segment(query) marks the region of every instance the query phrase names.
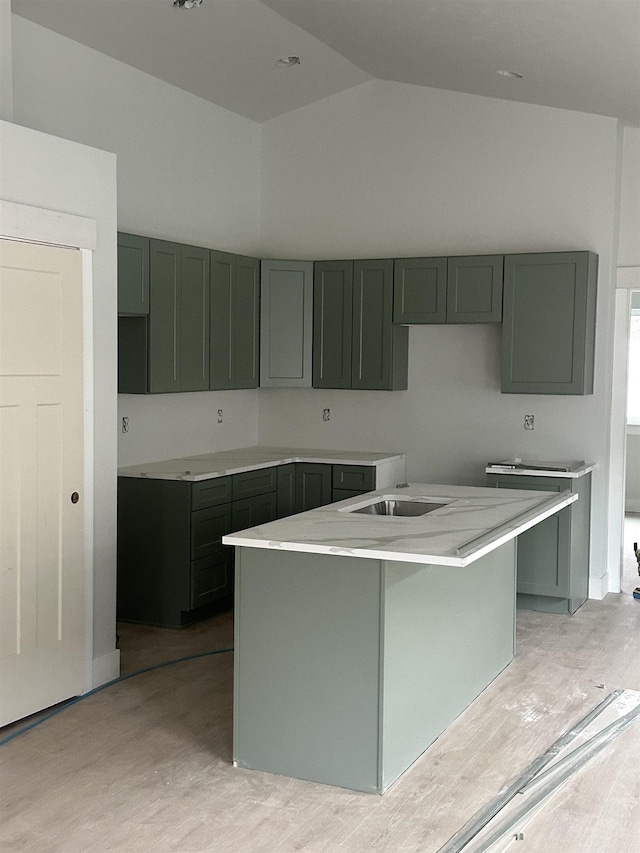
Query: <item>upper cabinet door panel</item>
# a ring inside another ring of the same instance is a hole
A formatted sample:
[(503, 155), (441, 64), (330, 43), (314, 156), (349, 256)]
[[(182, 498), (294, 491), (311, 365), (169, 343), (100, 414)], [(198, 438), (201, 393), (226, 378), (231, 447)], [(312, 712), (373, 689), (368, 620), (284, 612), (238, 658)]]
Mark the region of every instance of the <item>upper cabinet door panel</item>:
[(182, 246), (181, 251), (181, 359), (180, 363), (181, 391), (209, 390), (209, 331), (210, 257), (210, 250), (201, 248), (188, 246)]
[(260, 301), (259, 260), (255, 258), (236, 256), (235, 265), (235, 280), (233, 290), (232, 314), (233, 320), (233, 360), (234, 388), (238, 389), (259, 387), (259, 323)]
[(313, 300), (313, 263), (304, 261), (289, 261), (265, 260), (261, 263), (261, 373), (260, 384), (264, 387), (311, 387)]
[(181, 299), (180, 294), (181, 266), (181, 248), (179, 244), (156, 240), (150, 240), (150, 287), (149, 346), (149, 392), (154, 393), (180, 392)]
[(544, 254), (505, 256), (503, 340), (503, 371), (502, 392), (513, 393), (564, 394), (581, 395), (593, 393), (597, 256), (590, 252), (565, 252)]
[(149, 311), (149, 238), (122, 233), (118, 233), (118, 313), (126, 315), (147, 315)]
[(210, 257), (210, 279), (211, 283), (210, 300), (210, 389), (215, 390), (225, 390), (234, 388), (233, 361), (233, 352), (232, 289), (233, 285), (235, 256), (227, 253), (211, 250)]
[(447, 323), (458, 323), (502, 322), (503, 269), (504, 256), (472, 256), (448, 258), (447, 273)]
[(353, 307), (352, 376), (352, 389), (391, 389), (392, 381), (392, 360), (391, 356), (393, 297), (393, 260), (367, 260), (354, 262)]
[(447, 308), (447, 258), (409, 258), (395, 260), (394, 269), (394, 299), (393, 322), (399, 324), (420, 324), (445, 323)]
[(313, 386), (319, 388), (351, 388), (351, 372), (353, 297), (353, 261), (321, 261), (314, 264), (313, 373)]

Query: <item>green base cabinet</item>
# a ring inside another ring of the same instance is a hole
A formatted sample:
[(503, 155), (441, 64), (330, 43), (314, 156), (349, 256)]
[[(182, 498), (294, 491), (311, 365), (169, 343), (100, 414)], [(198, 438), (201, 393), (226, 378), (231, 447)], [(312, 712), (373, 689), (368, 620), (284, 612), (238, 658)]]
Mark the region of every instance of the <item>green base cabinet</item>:
[(498, 323), (502, 317), (503, 255), (473, 256), (396, 259), (394, 263), (394, 303), (393, 322), (397, 324)]
[(543, 477), (502, 474), (487, 474), (487, 485), (491, 487), (554, 492), (570, 491), (579, 496), (577, 501), (519, 536), (517, 542), (517, 582), (518, 606), (525, 609), (562, 613), (573, 613), (588, 599), (591, 492), (591, 473), (575, 478)]
[(348, 388), (362, 390), (405, 390), (407, 386), (408, 364), (408, 330), (402, 327), (393, 325), (393, 259), (377, 260), (316, 262), (314, 269), (314, 301), (313, 386), (317, 388)]
[[(513, 659), (515, 639), (515, 548), (512, 540), (465, 568), (241, 547), (236, 549), (236, 588), (234, 658), (234, 765), (366, 792), (383, 793)], [(474, 589), (473, 602), (461, 605), (461, 589)]]
[(179, 628), (210, 615), (213, 606), (233, 595), (234, 548), (222, 545), (222, 535), (274, 520), (276, 516), (276, 468), (194, 482), (118, 477), (118, 585), (117, 616), (119, 620), (159, 626)]
[(543, 254), (509, 255), (505, 256), (503, 337), (502, 392), (507, 393), (583, 395), (593, 393), (597, 272), (598, 258), (593, 252), (561, 252)]

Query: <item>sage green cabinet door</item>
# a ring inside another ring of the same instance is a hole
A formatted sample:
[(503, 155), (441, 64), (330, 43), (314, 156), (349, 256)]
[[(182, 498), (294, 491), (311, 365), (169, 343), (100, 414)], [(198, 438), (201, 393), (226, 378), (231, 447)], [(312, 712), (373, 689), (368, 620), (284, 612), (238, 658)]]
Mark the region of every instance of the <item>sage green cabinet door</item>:
[(117, 243), (118, 265), (118, 313), (127, 315), (147, 315), (149, 311), (149, 238), (125, 233), (118, 233)]
[(296, 513), (295, 498), (295, 479), (296, 463), (289, 463), (289, 464), (278, 466), (277, 473), (277, 518), (282, 518), (287, 517)]
[(233, 357), (234, 338), (233, 331), (233, 316), (232, 311), (235, 255), (211, 250), (210, 257), (210, 280), (211, 284), (210, 297), (210, 389), (215, 390), (225, 390), (234, 388)]
[(511, 255), (505, 257), (504, 290), (502, 391), (508, 393), (583, 395), (593, 393), (593, 383), (597, 266), (597, 255), (590, 252), (563, 252), (543, 254)]
[(180, 392), (181, 302), (180, 282), (181, 278), (181, 245), (157, 240), (150, 240), (150, 300), (148, 352), (149, 363), (148, 390), (152, 393)]
[(261, 276), (260, 387), (310, 387), (312, 380), (313, 292), (313, 263), (308, 261), (295, 261), (261, 260)]
[(295, 486), (295, 512), (301, 512), (331, 503), (332, 491), (332, 465), (311, 463), (296, 463)]
[(394, 263), (394, 301), (393, 322), (397, 324), (422, 324), (445, 323), (447, 318), (447, 258), (418, 258), (396, 259)]
[(212, 555), (191, 562), (190, 605), (192, 609), (208, 604), (233, 593), (234, 559), (233, 549), (227, 547)]
[(180, 342), (180, 388), (181, 392), (205, 390), (209, 390), (209, 318), (210, 270), (210, 251), (199, 247), (181, 246), (181, 310), (180, 319), (181, 325)]
[(387, 387), (390, 382), (391, 344), (391, 319), (393, 307), (393, 260), (367, 260), (354, 262), (353, 309), (352, 362), (352, 389), (375, 389)]
[(118, 393), (127, 394), (147, 394), (148, 382), (148, 318), (144, 316), (118, 316)]
[(451, 257), (447, 259), (447, 323), (465, 323), (502, 322), (503, 273), (504, 257), (500, 256), (477, 256)]
[(259, 260), (211, 250), (210, 330), (210, 389), (220, 390), (257, 387), (259, 379)]
[(259, 327), (260, 305), (259, 259), (237, 256), (235, 260), (235, 277), (234, 296), (232, 309), (234, 344), (233, 350), (234, 368), (234, 388), (239, 389), (257, 388), (259, 384)]
[(321, 261), (314, 264), (313, 357), (313, 388), (350, 388), (352, 383), (352, 328), (353, 306), (353, 261)]
[(277, 496), (275, 491), (265, 494), (259, 495), (232, 502), (232, 531), (235, 532), (273, 521), (277, 516)]

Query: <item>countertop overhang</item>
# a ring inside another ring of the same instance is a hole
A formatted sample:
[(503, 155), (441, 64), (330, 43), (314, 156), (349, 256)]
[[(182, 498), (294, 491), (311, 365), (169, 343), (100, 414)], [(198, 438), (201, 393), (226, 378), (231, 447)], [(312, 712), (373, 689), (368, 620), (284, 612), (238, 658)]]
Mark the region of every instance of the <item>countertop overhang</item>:
[(155, 479), (192, 481), (193, 482), (209, 479), (297, 462), (375, 466), (381, 463), (405, 458), (405, 454), (380, 452), (325, 450), (316, 448), (302, 448), (263, 446), (254, 446), (122, 467), (118, 469), (118, 476)]
[[(369, 559), (464, 567), (577, 500), (579, 496), (566, 491), (561, 493), (433, 484), (411, 484), (404, 488), (385, 488), (225, 536), (222, 543), (235, 546), (359, 557)], [(421, 516), (409, 517), (367, 515), (349, 511), (375, 496), (385, 497), (393, 495), (403, 499), (432, 499), (449, 501), (445, 506)]]

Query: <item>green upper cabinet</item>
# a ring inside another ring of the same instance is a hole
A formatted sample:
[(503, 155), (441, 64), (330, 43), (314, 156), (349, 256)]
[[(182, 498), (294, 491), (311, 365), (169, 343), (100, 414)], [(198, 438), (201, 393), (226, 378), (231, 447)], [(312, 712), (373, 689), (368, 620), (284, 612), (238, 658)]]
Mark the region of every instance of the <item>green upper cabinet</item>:
[(209, 348), (210, 250), (202, 248), (189, 246), (181, 246), (181, 301), (180, 324), (180, 391), (188, 391), (209, 390)]
[(317, 388), (351, 388), (352, 323), (353, 303), (353, 261), (321, 261), (314, 264), (313, 355), (313, 386)]
[(598, 256), (591, 252), (561, 252), (556, 253), (509, 255), (505, 257), (504, 290), (502, 391), (509, 393), (583, 395), (593, 393), (597, 266)]
[(445, 323), (447, 314), (447, 258), (408, 258), (394, 260), (394, 322), (398, 324), (424, 324)]
[(504, 258), (501, 254), (492, 256), (475, 256), (451, 257), (447, 259), (447, 323), (484, 323), (491, 322), (498, 323), (502, 320), (503, 274)]
[(387, 259), (358, 261), (324, 261), (316, 263), (314, 272), (313, 367), (313, 386), (319, 388), (346, 388), (380, 390), (407, 389), (408, 345), (407, 329), (393, 326), (393, 260)]
[(265, 387), (311, 387), (312, 378), (313, 263), (306, 261), (292, 261), (262, 260), (261, 265), (261, 331), (260, 386)]
[(502, 321), (503, 255), (475, 256), (396, 259), (394, 267), (394, 324), (482, 323)]
[(259, 263), (257, 259), (211, 250), (210, 353), (210, 389), (217, 390), (258, 387), (259, 374)]
[(147, 315), (149, 311), (149, 238), (123, 233), (118, 233), (117, 245), (118, 253), (118, 313), (124, 315)]
[(407, 388), (408, 358), (408, 330), (400, 326), (393, 327), (393, 259), (354, 261), (353, 303), (352, 370), (352, 389), (397, 390)]
[(260, 261), (254, 258), (237, 256), (235, 266), (236, 271), (233, 327), (235, 335), (234, 348), (234, 388), (245, 389), (257, 388), (259, 384), (259, 329), (260, 307)]
[(204, 390), (208, 389), (209, 330), (208, 315), (209, 293), (209, 250), (157, 240), (150, 240), (150, 288), (148, 390), (152, 393)]
[(149, 367), (148, 380), (148, 389), (150, 393), (162, 393), (181, 391), (180, 362), (181, 324), (181, 248), (179, 244), (157, 240), (150, 240), (150, 298), (148, 356)]

